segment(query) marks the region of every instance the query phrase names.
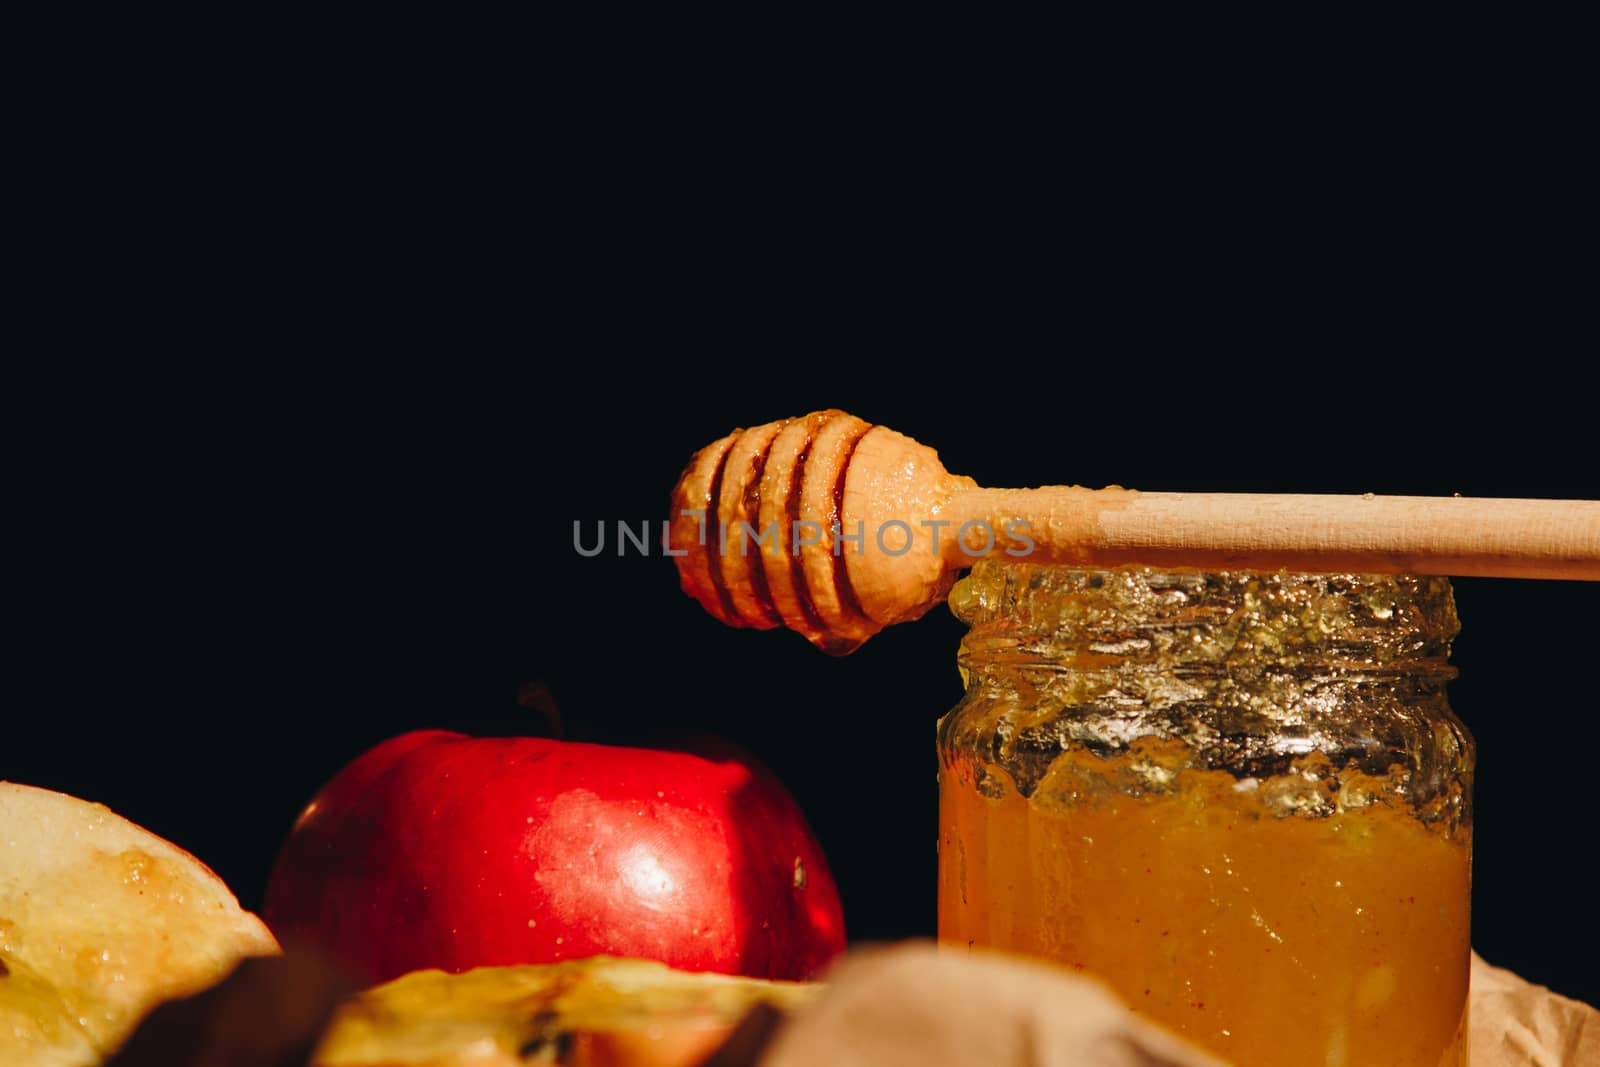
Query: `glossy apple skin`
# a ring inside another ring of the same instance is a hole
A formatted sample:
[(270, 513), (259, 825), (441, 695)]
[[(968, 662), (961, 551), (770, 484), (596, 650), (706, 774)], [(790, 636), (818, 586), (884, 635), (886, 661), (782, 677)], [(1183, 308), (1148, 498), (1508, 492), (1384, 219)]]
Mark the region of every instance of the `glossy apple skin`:
[(301, 814), (280, 854), (268, 886), (264, 916), (283, 943), (310, 943), (375, 983), (424, 967), (458, 971), (478, 966), (549, 962), (603, 954), (656, 959), (678, 968), (780, 979), (809, 979), (844, 949), (845, 936), (839, 896), (824, 856), (792, 798), (772, 775), (731, 750), (703, 754), (594, 745), (539, 738), (474, 738), (446, 731), (418, 731), (390, 739), (360, 756), (331, 780)]

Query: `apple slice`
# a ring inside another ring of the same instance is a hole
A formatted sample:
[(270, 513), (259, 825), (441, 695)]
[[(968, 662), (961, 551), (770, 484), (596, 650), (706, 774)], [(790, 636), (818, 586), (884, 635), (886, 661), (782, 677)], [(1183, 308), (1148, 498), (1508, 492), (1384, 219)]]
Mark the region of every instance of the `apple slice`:
[(0, 781), (0, 1062), (17, 1067), (62, 1067), (97, 1063), (121, 1043), (142, 1015), (160, 1001), (197, 992), (227, 973), (242, 957), (275, 953), (278, 945), (262, 921), (242, 909), (224, 882), (194, 856), (99, 805), (54, 791)]
[(518, 1067), (539, 1062), (569, 1067), (692, 1067), (718, 1048), (752, 1011), (761, 1007), (772, 1021), (807, 1004), (822, 987), (811, 983), (785, 982), (675, 970), (655, 961), (596, 957), (563, 963), (479, 968), (455, 975), (436, 970), (418, 971), (372, 989), (341, 1005), (312, 1060), (314, 1067)]

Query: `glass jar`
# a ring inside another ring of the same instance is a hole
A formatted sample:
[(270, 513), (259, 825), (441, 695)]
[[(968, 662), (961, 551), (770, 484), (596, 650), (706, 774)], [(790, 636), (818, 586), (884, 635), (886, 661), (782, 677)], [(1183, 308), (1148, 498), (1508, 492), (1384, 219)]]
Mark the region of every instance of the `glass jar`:
[(1104, 979), (1134, 1008), (1242, 1067), (1307, 1064), (1435, 1067), (1466, 1063), (1472, 739), (1446, 703), (1449, 643), (1459, 629), (1447, 579), (1386, 576), (1170, 573), (1134, 568), (1103, 572), (985, 559), (951, 592), (951, 609), (970, 626), (959, 659), (967, 694), (940, 723), (940, 940), (956, 947), (986, 946), (1046, 958)]

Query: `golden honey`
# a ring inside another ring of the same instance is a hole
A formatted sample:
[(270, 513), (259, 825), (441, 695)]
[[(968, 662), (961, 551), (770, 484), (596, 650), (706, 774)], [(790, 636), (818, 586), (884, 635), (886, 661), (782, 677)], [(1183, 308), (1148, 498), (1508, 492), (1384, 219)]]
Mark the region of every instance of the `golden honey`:
[(1172, 575), (1142, 570), (1098, 573), (1013, 565), (982, 566), (952, 595), (952, 605), (973, 627), (961, 652), (968, 696), (941, 724), (939, 939), (953, 949), (994, 948), (1041, 957), (1104, 980), (1133, 1008), (1242, 1067), (1296, 1065), (1423, 1067), (1464, 1063), (1469, 957), (1471, 740), (1444, 703), (1445, 655), (1457, 627), (1444, 580), (1339, 576)]

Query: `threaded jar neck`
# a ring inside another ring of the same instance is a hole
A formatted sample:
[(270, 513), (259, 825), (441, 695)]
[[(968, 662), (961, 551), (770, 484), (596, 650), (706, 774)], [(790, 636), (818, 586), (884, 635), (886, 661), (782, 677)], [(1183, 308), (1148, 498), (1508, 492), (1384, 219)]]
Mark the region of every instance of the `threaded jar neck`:
[(1257, 669), (1322, 669), (1353, 675), (1419, 672), (1442, 684), (1456, 673), (1445, 662), (1459, 627), (1450, 585), (1446, 578), (1379, 575), (1262, 573), (1184, 573), (1135, 568), (1101, 571), (985, 559), (955, 587), (948, 600), (954, 613), (972, 628), (961, 644), (961, 665), (1092, 671), (1143, 667), (1183, 673), (1247, 673)]
[(1336, 574), (1184, 573), (1135, 568), (1100, 571), (985, 559), (953, 589), (948, 602), (970, 628), (958, 654), (967, 695), (940, 723), (940, 749), (947, 763), (967, 761), (1004, 771), (1020, 794), (1029, 797), (1059, 759), (1134, 760), (1139, 752), (1165, 751), (1158, 779), (1185, 769), (1221, 771), (1252, 781), (1287, 775), (1314, 785), (1306, 810), (1325, 811), (1327, 791), (1351, 775), (1450, 822), (1466, 816), (1472, 759), (1470, 737), (1449, 709), (1444, 687), (1456, 673), (1446, 660), (1459, 626), (1447, 578)]

